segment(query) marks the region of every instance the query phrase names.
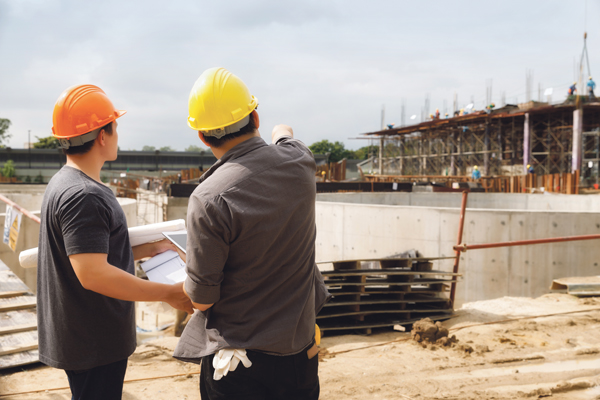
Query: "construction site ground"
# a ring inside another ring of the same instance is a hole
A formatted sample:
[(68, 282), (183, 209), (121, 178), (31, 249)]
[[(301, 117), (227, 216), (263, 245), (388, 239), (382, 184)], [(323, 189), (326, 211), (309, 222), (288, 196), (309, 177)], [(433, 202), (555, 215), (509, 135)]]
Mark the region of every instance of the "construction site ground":
[[(465, 304), (457, 313), (457, 317), (447, 320), (444, 325), (459, 341), (452, 347), (418, 343), (413, 340), (409, 332), (383, 331), (367, 336), (357, 335), (325, 336), (321, 344), (320, 365), (321, 399), (452, 399), (459, 400), (539, 398), (560, 399), (600, 399), (600, 297), (579, 298), (565, 294), (548, 294), (536, 299), (509, 297)], [(199, 400), (198, 379), (199, 366), (174, 360), (171, 356), (178, 338), (165, 337), (141, 344), (130, 359), (124, 389), (124, 400), (151, 399)], [(46, 399), (57, 400), (70, 399), (67, 380), (62, 371), (38, 365), (5, 372), (0, 377), (0, 398), (13, 400)]]

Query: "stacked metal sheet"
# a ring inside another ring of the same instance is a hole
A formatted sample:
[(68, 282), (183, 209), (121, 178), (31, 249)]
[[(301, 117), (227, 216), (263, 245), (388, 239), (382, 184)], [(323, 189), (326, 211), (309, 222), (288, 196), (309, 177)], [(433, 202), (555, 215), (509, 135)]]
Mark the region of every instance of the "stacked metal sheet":
[(332, 300), (325, 305), (317, 317), (317, 323), (322, 331), (329, 333), (347, 333), (353, 331), (369, 334), (373, 328), (390, 327), (397, 325), (407, 326), (427, 316), (435, 321), (450, 318), (453, 312), (447, 293), (450, 284), (456, 281), (458, 274), (433, 269), (433, 261), (449, 258), (443, 258), (406, 258), (334, 261), (332, 271), (322, 271), (328, 289), (333, 296)]

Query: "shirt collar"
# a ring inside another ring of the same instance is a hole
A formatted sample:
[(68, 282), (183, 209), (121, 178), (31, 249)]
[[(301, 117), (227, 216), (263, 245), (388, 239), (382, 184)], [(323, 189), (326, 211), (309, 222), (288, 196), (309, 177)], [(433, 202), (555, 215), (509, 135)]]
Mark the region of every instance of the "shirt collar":
[(220, 167), (224, 164), (229, 161), (234, 160), (250, 152), (262, 147), (267, 146), (266, 142), (260, 137), (253, 137), (235, 146), (229, 150), (199, 178), (199, 183), (201, 183), (209, 177)]

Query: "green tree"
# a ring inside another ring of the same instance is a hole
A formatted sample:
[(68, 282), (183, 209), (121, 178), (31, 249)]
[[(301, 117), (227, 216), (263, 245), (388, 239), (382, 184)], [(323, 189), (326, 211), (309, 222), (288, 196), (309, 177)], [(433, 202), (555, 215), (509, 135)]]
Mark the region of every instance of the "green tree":
[(164, 152), (171, 152), (176, 151), (169, 146), (164, 146), (159, 148), (159, 151)]
[(36, 136), (37, 142), (33, 144), (33, 148), (42, 149), (55, 149), (60, 147), (58, 140), (53, 136), (51, 136), (40, 138)]
[(355, 152), (351, 150), (347, 150), (342, 142), (337, 141), (333, 143), (325, 139), (319, 142), (314, 143), (308, 147), (315, 154), (325, 154), (329, 153), (329, 162), (336, 162), (342, 160), (343, 158), (352, 159), (356, 158)]
[(0, 148), (4, 148), (5, 147), (4, 142), (8, 140), (12, 135), (8, 134), (8, 129), (11, 124), (11, 120), (7, 119), (0, 118)]
[(206, 150), (208, 149), (204, 148), (194, 145), (190, 145), (184, 150), (187, 152), (201, 152), (208, 151)]
[(149, 146), (145, 145), (144, 147), (143, 145), (142, 151), (154, 151), (157, 149), (153, 146)]
[(16, 172), (13, 160), (8, 160), (4, 165), (2, 169), (2, 174), (4, 177), (11, 178), (16, 176)]

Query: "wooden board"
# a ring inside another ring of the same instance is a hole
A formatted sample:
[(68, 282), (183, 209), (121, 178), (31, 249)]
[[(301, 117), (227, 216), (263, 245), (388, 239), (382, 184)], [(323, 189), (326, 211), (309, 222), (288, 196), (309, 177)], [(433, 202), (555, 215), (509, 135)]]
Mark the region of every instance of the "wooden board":
[(36, 297), (32, 295), (25, 295), (23, 296), (12, 297), (4, 298), (0, 298), (0, 312), (5, 312), (9, 311), (27, 309), (36, 307)]
[(37, 342), (38, 338), (37, 331), (30, 331), (26, 332), (23, 332), (7, 335), (2, 336), (2, 342), (0, 345), (0, 355), (10, 354), (15, 353), (17, 349), (26, 349), (24, 351), (32, 350), (31, 346), (37, 346)]
[(26, 292), (30, 292), (29, 288), (10, 270), (0, 270), (0, 293), (14, 292), (17, 291)]
[(12, 368), (39, 362), (36, 308), (36, 297), (30, 293), (29, 288), (0, 260), (0, 369)]

